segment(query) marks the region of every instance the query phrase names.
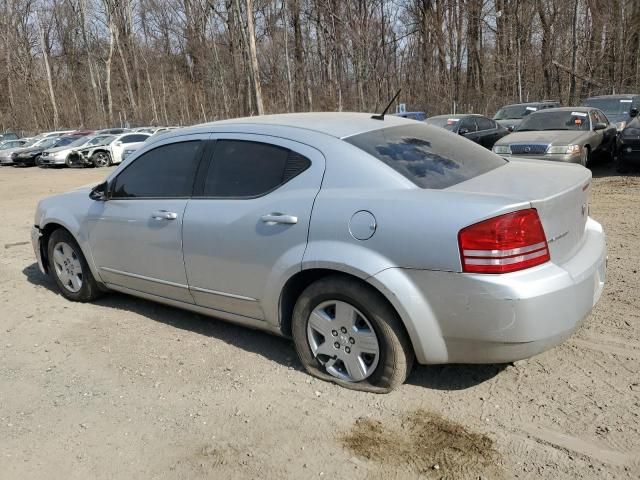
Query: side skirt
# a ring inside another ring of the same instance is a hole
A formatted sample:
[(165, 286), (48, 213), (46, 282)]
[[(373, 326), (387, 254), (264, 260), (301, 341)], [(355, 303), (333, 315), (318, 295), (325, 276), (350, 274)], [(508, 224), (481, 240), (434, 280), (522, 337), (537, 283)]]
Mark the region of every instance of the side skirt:
[(116, 291), (156, 302), (170, 306), (226, 321), (251, 328), (265, 331), (282, 337), (280, 329), (263, 320), (256, 320), (256, 319), (223, 311), (182, 302), (151, 294), (110, 283), (106, 283), (107, 287), (111, 290)]

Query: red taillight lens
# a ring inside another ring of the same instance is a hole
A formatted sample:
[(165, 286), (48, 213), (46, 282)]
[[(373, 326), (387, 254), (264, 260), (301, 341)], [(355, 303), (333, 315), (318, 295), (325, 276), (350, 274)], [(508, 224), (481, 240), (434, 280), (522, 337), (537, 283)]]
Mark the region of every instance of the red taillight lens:
[(516, 271), (532, 267), (549, 261), (550, 257), (547, 240), (536, 209), (527, 209), (495, 217), (462, 229), (459, 233), (458, 238), (463, 271), (475, 273), (504, 273)]

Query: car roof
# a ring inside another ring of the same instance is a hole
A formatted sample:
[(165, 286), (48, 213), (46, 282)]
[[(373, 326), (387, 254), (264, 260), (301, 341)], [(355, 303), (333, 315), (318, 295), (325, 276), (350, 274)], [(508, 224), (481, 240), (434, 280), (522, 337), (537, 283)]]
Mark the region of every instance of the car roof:
[(585, 99), (586, 102), (586, 100), (597, 99), (617, 99), (619, 98), (626, 99), (640, 96), (639, 94), (611, 94), (607, 95), (602, 95), (592, 96)]
[(199, 125), (183, 129), (183, 131), (200, 130), (204, 127), (215, 127), (227, 125), (244, 125), (277, 126), (308, 130), (332, 136), (341, 139), (369, 131), (390, 127), (404, 125), (416, 125), (415, 121), (390, 114), (386, 115), (382, 121), (371, 118), (373, 114), (369, 113), (343, 112), (308, 112), (301, 113), (265, 115), (224, 120)]
[(445, 114), (429, 117), (429, 121), (431, 119), (449, 118), (453, 118), (474, 117), (484, 117), (484, 115), (478, 114), (470, 114), (463, 113), (459, 114)]
[(581, 106), (577, 107), (563, 107), (551, 108), (538, 111), (531, 114), (531, 115), (541, 113), (545, 113), (561, 111), (574, 111), (578, 112), (587, 113), (594, 110), (598, 110), (596, 107), (590, 107)]
[(557, 100), (542, 100), (540, 101), (526, 102), (503, 105), (501, 108), (516, 106), (541, 105), (539, 104), (552, 104), (561, 103)]

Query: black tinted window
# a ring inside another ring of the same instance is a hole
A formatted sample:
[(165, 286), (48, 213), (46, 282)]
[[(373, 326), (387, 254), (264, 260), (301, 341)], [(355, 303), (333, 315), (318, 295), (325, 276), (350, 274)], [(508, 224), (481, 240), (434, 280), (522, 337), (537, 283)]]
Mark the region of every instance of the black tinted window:
[(439, 189), (445, 188), (475, 177), (505, 164), (506, 160), (471, 142), (463, 141), (451, 134), (444, 132), (440, 129), (424, 124), (407, 126), (391, 127), (364, 133), (345, 139), (349, 143), (360, 148), (386, 164), (420, 187), (424, 188)]
[(311, 164), (307, 158), (285, 148), (269, 144), (257, 142), (230, 140), (220, 140), (216, 142), (214, 155), (205, 180), (204, 195), (212, 197), (253, 197), (265, 194), (294, 177), (306, 169)]
[(200, 141), (187, 141), (161, 146), (144, 154), (136, 159), (122, 172), (116, 178), (112, 196), (117, 198), (138, 197), (156, 197), (167, 198), (186, 197), (191, 196), (195, 171), (198, 165)]
[(493, 121), (487, 118), (483, 117), (476, 117), (476, 121), (478, 128), (479, 131), (492, 129), (496, 127)]
[(121, 138), (122, 143), (128, 143), (141, 142), (145, 141), (148, 137), (147, 135), (135, 134), (133, 135), (128, 135)]

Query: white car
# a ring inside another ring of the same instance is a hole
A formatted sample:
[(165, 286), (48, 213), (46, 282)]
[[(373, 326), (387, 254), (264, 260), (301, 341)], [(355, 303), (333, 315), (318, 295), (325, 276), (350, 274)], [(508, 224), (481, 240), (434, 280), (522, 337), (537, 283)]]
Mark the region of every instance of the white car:
[(147, 133), (128, 132), (118, 135), (112, 136), (110, 140), (103, 142), (99, 145), (76, 150), (72, 158), (70, 159), (72, 164), (92, 165), (96, 167), (105, 167), (114, 164), (119, 164), (123, 160), (122, 155), (125, 148), (136, 148), (143, 144), (151, 135)]

